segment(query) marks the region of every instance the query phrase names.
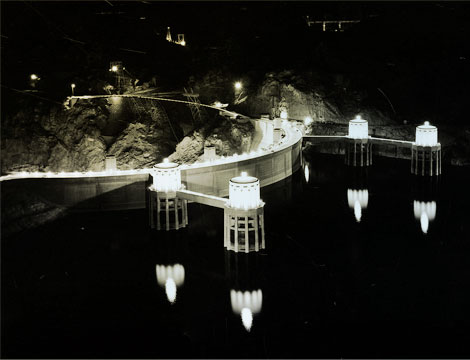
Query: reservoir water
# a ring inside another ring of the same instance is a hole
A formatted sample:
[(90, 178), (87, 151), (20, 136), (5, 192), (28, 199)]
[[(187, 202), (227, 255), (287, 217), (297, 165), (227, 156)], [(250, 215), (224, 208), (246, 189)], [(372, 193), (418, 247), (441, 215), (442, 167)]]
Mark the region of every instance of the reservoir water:
[(445, 167), (439, 180), (411, 176), (408, 161), (376, 157), (371, 167), (363, 170), (346, 168), (340, 155), (304, 154), (303, 169), (284, 181), (261, 189), (261, 197), (265, 202), (266, 251), (255, 254), (237, 254), (225, 251), (223, 245), (223, 210), (189, 203), (189, 227), (175, 232), (158, 232), (149, 230), (147, 210), (84, 213), (72, 211), (66, 216), (32, 230), (2, 239), (2, 310), (2, 356), (9, 358), (359, 358), (414, 357), (441, 358), (468, 357), (470, 340), (470, 172), (468, 168)]

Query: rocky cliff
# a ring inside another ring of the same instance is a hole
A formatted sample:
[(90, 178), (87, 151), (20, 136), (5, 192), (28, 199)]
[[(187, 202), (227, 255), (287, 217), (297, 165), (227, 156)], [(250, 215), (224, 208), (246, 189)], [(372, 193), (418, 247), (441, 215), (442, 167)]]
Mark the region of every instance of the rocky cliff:
[(234, 120), (230, 120), (224, 117), (217, 117), (217, 123), (205, 127), (184, 138), (176, 147), (176, 151), (168, 157), (171, 161), (183, 163), (192, 163), (202, 159), (204, 150), (204, 146), (210, 145), (214, 145), (216, 150), (216, 154), (220, 156), (229, 156), (236, 153), (240, 154), (249, 151), (252, 143), (254, 132), (254, 126), (249, 122), (242, 122)]
[(2, 173), (14, 171), (73, 171), (102, 170), (106, 153), (106, 144), (100, 136), (101, 130), (105, 125), (108, 117), (108, 111), (105, 101), (85, 101), (69, 110), (56, 106), (51, 106), (41, 103), (37, 103), (32, 106), (26, 106), (17, 113), (11, 116), (6, 116), (2, 123)]
[(347, 124), (349, 120), (359, 114), (377, 125), (389, 125), (395, 123), (388, 109), (381, 103), (374, 106), (370, 103), (369, 98), (366, 92), (357, 90), (350, 87), (342, 80), (326, 78), (312, 72), (308, 73), (297, 73), (290, 70), (266, 74), (264, 81), (257, 87), (250, 91), (245, 102), (239, 105), (240, 112), (254, 116), (258, 116), (263, 113), (269, 114), (274, 117), (280, 117), (282, 111), (286, 111), (290, 120), (302, 120), (308, 116), (312, 118), (314, 122), (329, 122)]

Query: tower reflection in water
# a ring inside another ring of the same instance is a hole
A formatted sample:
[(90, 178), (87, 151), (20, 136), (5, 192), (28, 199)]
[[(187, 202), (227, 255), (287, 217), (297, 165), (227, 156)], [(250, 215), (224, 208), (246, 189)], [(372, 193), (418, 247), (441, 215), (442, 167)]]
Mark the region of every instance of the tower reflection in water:
[(173, 304), (176, 300), (177, 288), (184, 284), (185, 272), (184, 266), (180, 264), (176, 264), (167, 266), (163, 265), (156, 265), (156, 273), (157, 281), (160, 286), (165, 288), (165, 291), (169, 302)]
[(257, 315), (261, 313), (263, 302), (263, 294), (264, 268), (262, 258), (258, 253), (247, 254), (237, 253), (230, 251), (225, 251), (225, 260), (226, 276), (230, 289), (230, 300), (232, 312), (236, 315), (240, 317), (243, 326), (247, 332), (250, 332), (254, 325), (254, 321)]
[(418, 177), (413, 184), (413, 211), (415, 219), (419, 221), (421, 227), (421, 231), (425, 234), (428, 234), (430, 223), (436, 219), (438, 190), (438, 178)]
[(368, 177), (367, 168), (347, 168), (347, 182), (348, 186), (347, 193), (347, 199), (349, 208), (353, 210), (357, 223), (361, 222), (363, 212), (367, 209), (369, 200), (368, 181)]
[(354, 214), (357, 222), (361, 222), (362, 212), (363, 209), (367, 209), (369, 196), (368, 189), (357, 190), (355, 189), (348, 189), (347, 192), (348, 204), (350, 208), (354, 210)]
[(165, 290), (166, 297), (171, 304), (176, 303), (178, 290), (184, 285), (185, 277), (184, 257), (187, 251), (187, 245), (183, 238), (179, 235), (181, 234), (169, 233), (161, 236), (155, 243), (155, 255), (157, 264), (155, 265), (156, 277), (158, 285)]
[(261, 311), (262, 307), (262, 290), (260, 289), (251, 291), (237, 291), (233, 289), (230, 292), (230, 298), (231, 302), (232, 310), (235, 314), (239, 315), (240, 313), (243, 325), (247, 331), (250, 331), (253, 323), (253, 315), (257, 314)]

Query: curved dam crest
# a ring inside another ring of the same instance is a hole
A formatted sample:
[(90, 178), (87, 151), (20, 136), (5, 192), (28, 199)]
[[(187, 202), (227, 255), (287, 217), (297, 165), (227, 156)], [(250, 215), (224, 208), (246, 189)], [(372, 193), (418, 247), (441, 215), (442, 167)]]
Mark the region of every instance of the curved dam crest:
[[(13, 179), (2, 182), (3, 191), (20, 191), (24, 188), (37, 194), (53, 204), (75, 210), (88, 211), (139, 209), (146, 207), (147, 199), (146, 192), (151, 180), (148, 171), (144, 170), (136, 174), (90, 176), (82, 177), (42, 178)], [(284, 141), (274, 149), (253, 155), (238, 156), (222, 163), (197, 163), (189, 165), (182, 165), (181, 172), (181, 179), (187, 190), (223, 197), (229, 194), (229, 180), (244, 171), (260, 180), (260, 187), (271, 185), (290, 176), (301, 167), (302, 133), (296, 127), (284, 123), (283, 128), (286, 134)], [(250, 119), (255, 128), (252, 151), (268, 145), (272, 144), (274, 121)]]

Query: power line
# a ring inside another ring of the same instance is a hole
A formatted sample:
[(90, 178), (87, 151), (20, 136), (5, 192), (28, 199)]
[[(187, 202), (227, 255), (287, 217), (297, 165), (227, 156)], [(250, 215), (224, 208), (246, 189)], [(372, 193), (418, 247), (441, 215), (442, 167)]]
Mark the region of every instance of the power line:
[[(48, 20), (46, 18), (40, 11), (35, 8), (30, 4), (26, 1), (22, 1), (26, 4), (36, 13), (50, 26), (51, 26), (57, 30), (58, 32), (62, 33), (62, 37), (66, 39), (70, 40), (73, 42), (78, 42), (79, 44), (79, 41), (75, 41), (69, 37), (66, 33), (57, 26)], [(81, 47), (77, 46), (80, 50), (81, 51), (85, 53), (85, 55), (89, 55), (87, 51)]]
[(2, 84), (0, 84), (1, 86), (10, 90), (15, 91), (20, 93), (38, 98), (61, 105), (63, 105), (64, 104), (57, 101), (42, 97), (38, 95), (33, 94), (25, 91), (12, 88)]

